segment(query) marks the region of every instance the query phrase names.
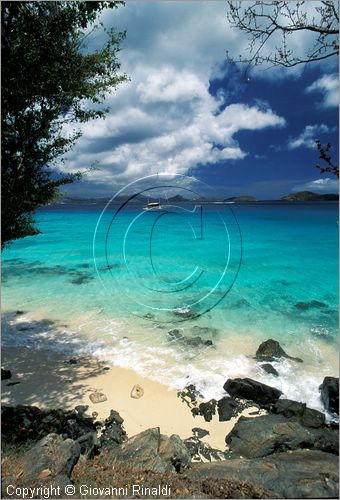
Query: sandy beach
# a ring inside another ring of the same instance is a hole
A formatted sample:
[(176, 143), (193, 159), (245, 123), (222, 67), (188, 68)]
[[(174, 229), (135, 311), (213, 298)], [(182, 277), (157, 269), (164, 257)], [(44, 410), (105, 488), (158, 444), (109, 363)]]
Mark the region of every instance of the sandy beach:
[[(2, 354), (2, 365), (9, 367), (12, 373), (12, 379), (2, 381), (2, 404), (15, 405), (35, 405), (41, 408), (54, 408), (71, 409), (80, 404), (89, 406), (87, 413), (97, 412), (99, 419), (105, 419), (109, 414), (111, 409), (118, 411), (124, 420), (124, 427), (129, 437), (152, 427), (160, 427), (161, 433), (168, 435), (177, 434), (183, 439), (192, 436), (192, 428), (199, 427), (209, 431), (209, 435), (201, 439), (217, 450), (225, 450), (225, 437), (236, 423), (236, 418), (226, 422), (219, 422), (217, 414), (210, 423), (200, 416), (194, 418), (187, 404), (178, 396), (177, 391), (170, 390), (165, 386), (141, 377), (131, 370), (107, 365), (91, 358), (82, 357), (74, 358), (77, 362), (73, 364), (68, 361), (72, 358), (64, 354), (40, 350), (34, 350), (23, 347), (5, 347)], [(138, 384), (144, 389), (144, 395), (138, 399), (131, 398), (131, 389)], [(92, 403), (89, 396), (94, 393), (105, 394), (107, 400), (99, 403)], [(253, 410), (248, 408), (245, 412), (248, 414)]]

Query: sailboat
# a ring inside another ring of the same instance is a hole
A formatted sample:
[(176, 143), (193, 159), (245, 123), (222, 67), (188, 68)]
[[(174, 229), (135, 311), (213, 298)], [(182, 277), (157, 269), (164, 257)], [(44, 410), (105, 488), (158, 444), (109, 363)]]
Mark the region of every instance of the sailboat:
[(149, 210), (158, 209), (162, 209), (163, 207), (160, 202), (160, 200), (157, 202), (149, 202), (149, 198), (148, 200), (148, 204), (143, 207), (143, 210)]

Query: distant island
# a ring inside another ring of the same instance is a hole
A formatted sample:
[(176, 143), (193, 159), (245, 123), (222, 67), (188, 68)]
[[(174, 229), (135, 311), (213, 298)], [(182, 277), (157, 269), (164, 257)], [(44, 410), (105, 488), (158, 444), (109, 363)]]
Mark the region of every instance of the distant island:
[(258, 201), (254, 196), (246, 195), (241, 195), (239, 196), (231, 197), (224, 200), (223, 201), (227, 202), (231, 201), (240, 203), (247, 202), (254, 202)]
[(339, 200), (339, 195), (337, 194), (317, 194), (313, 192), (307, 191), (300, 191), (302, 192), (298, 192), (287, 195), (282, 197), (281, 200), (286, 201), (292, 202), (297, 201), (335, 201)]
[[(209, 203), (228, 203), (232, 202), (237, 203), (253, 203), (306, 202), (339, 201), (339, 194), (319, 194), (308, 191), (302, 191), (288, 194), (279, 199), (265, 200), (259, 200), (255, 197), (251, 195), (239, 195), (223, 199), (222, 198), (213, 198), (197, 197), (191, 200), (179, 195), (166, 199), (161, 198), (159, 199), (148, 198), (141, 195), (132, 198), (129, 203), (143, 204), (150, 202), (159, 201), (164, 204), (192, 202)], [(102, 205), (106, 205), (112, 198), (74, 198), (66, 196), (60, 200), (57, 200), (53, 205), (85, 205), (89, 204)], [(114, 198), (113, 203), (122, 203), (129, 200), (129, 196), (122, 196)]]

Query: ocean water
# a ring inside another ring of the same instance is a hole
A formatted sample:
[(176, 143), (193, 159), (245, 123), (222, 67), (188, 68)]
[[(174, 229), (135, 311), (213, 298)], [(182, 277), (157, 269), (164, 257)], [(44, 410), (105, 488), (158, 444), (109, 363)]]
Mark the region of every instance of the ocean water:
[[(80, 354), (91, 354), (114, 364), (132, 369), (147, 377), (177, 389), (194, 382), (206, 398), (223, 396), (223, 383), (230, 377), (248, 376), (280, 388), (285, 396), (308, 403), (311, 407), (321, 408), (318, 387), (325, 375), (335, 375), (338, 371), (338, 209), (337, 204), (287, 204), (197, 205), (189, 203), (162, 210), (143, 211), (140, 205), (112, 205), (102, 214), (103, 206), (95, 205), (70, 206), (66, 205), (51, 206), (38, 211), (37, 222), (42, 234), (17, 241), (3, 252), (3, 344), (25, 345)], [(289, 354), (304, 359), (303, 363), (286, 360), (272, 363), (281, 375), (276, 378), (264, 372), (254, 358), (258, 344), (269, 338), (277, 339)]]

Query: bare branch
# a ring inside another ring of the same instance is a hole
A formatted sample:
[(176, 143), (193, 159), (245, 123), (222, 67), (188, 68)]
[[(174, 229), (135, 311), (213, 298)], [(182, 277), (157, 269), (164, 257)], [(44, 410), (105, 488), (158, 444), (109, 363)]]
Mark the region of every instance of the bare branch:
[[(238, 62), (246, 63), (248, 67), (255, 66), (266, 62), (276, 66), (292, 67), (301, 64), (319, 61), (339, 54), (339, 46), (338, 35), (339, 31), (338, 16), (339, 2), (335, 0), (326, 0), (313, 4), (314, 12), (311, 7), (311, 2), (284, 0), (269, 2), (259, 0), (248, 2), (229, 0), (227, 16), (230, 25), (248, 35), (248, 50), (250, 57), (240, 57)], [(303, 31), (314, 33), (316, 36), (311, 48), (304, 54), (298, 55), (295, 50), (290, 50), (287, 35)], [(281, 43), (271, 51), (266, 51), (269, 45), (268, 41), (275, 35), (281, 36)], [(235, 61), (235, 57), (229, 59)]]

